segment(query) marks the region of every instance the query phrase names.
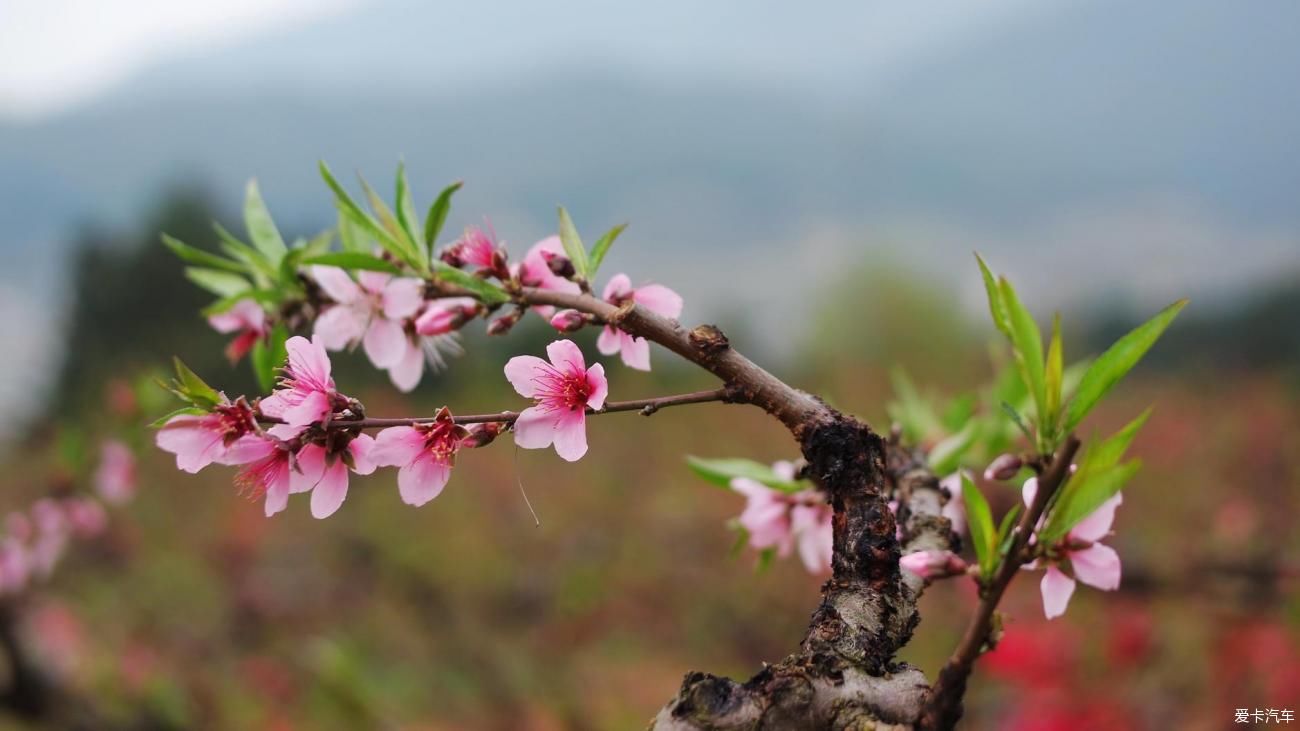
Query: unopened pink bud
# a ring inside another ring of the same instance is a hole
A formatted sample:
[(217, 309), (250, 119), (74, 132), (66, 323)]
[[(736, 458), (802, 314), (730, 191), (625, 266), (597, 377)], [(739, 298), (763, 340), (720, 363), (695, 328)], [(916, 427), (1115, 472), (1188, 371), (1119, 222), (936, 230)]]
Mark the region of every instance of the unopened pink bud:
[(570, 279), (577, 273), (571, 260), (565, 255), (546, 250), (542, 250), (540, 253), (543, 259), (552, 273), (559, 277), (566, 279)]
[(103, 506), (95, 500), (84, 498), (75, 498), (67, 501), (65, 505), (65, 513), (72, 531), (79, 537), (88, 538), (98, 535), (103, 532), (107, 525), (107, 514)]
[(558, 312), (551, 318), (550, 323), (556, 330), (562, 333), (574, 332), (582, 328), (587, 322), (586, 317), (581, 313), (576, 310), (570, 309), (565, 309)]
[(468, 448), (476, 448), (488, 445), (504, 430), (504, 424), (500, 422), (489, 422), (480, 424), (475, 424), (468, 427), (468, 435), (461, 441), (461, 446)]
[(904, 555), (900, 560), (900, 567), (909, 571), (927, 580), (964, 574), (968, 567), (965, 561), (955, 554), (949, 551), (921, 551)]
[(519, 311), (515, 311), (502, 316), (490, 322), (486, 330), (488, 335), (503, 335), (509, 332), (519, 320), (521, 315)]
[(984, 471), (985, 480), (1007, 481), (1015, 477), (1023, 466), (1023, 461), (1019, 456), (1012, 454), (1002, 454), (993, 460)]

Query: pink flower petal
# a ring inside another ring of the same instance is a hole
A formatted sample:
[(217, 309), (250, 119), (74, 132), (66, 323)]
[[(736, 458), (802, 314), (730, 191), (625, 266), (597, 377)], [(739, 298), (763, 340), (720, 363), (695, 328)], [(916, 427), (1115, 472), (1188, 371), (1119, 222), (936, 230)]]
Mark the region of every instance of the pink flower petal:
[(412, 343), (408, 347), (401, 360), (395, 365), (388, 369), (390, 380), (398, 390), (408, 394), (418, 385), (423, 374), (424, 366), (424, 354), (421, 348)]
[(382, 303), (384, 315), (390, 319), (399, 320), (414, 316), (423, 304), (423, 283), (417, 279), (407, 277), (393, 279), (383, 288)]
[(577, 461), (587, 452), (588, 446), (585, 428), (585, 412), (578, 410), (561, 412), (555, 425), (554, 432), (554, 444), (557, 454), (563, 459), (570, 461)]
[(614, 302), (632, 295), (633, 291), (630, 279), (625, 273), (620, 273), (613, 276), (607, 283), (602, 293), (602, 299), (610, 302)]
[(403, 466), (413, 461), (425, 449), (425, 437), (415, 428), (408, 426), (386, 428), (377, 435), (370, 456), (372, 461), (378, 466)]
[(357, 301), (363, 297), (362, 291), (343, 269), (331, 266), (314, 265), (310, 270), (311, 276), (330, 298), (339, 304), (348, 304)]
[(598, 337), (596, 345), (599, 352), (605, 355), (612, 355), (618, 353), (622, 344), (621, 331), (611, 326), (604, 326)]
[(281, 465), (277, 465), (276, 470), (267, 482), (264, 509), (265, 514), (268, 518), (284, 510), (287, 506), (290, 489), (290, 473), (287, 461), (284, 461)]
[(536, 449), (550, 447), (555, 437), (555, 415), (540, 407), (531, 407), (521, 412), (514, 425), (515, 443), (520, 447), (526, 449)]
[(347, 496), (349, 477), (346, 465), (340, 460), (326, 467), (321, 479), (311, 491), (311, 513), (314, 518), (323, 519), (333, 514), (342, 504)]
[(372, 457), (375, 441), (372, 437), (366, 434), (360, 434), (349, 443), (347, 448), (353, 460), (353, 471), (361, 475), (368, 475), (373, 473), (377, 466)]
[(555, 340), (547, 346), (547, 356), (556, 369), (566, 374), (580, 373), (585, 370), (585, 360), (579, 347), (569, 339)]
[(178, 469), (191, 473), (196, 473), (220, 457), (224, 450), (222, 433), (211, 425), (216, 417), (210, 416), (181, 415), (172, 418), (156, 433), (155, 442), (158, 447), (175, 455)]
[(1121, 562), (1118, 553), (1110, 547), (1097, 543), (1086, 549), (1070, 552), (1069, 557), (1076, 578), (1081, 582), (1102, 590), (1114, 590), (1119, 587), (1121, 578)]
[(639, 305), (666, 318), (675, 319), (680, 317), (683, 307), (683, 301), (680, 295), (665, 286), (656, 284), (650, 284), (637, 288), (633, 293), (633, 300)]
[(1069, 532), (1070, 536), (1089, 541), (1098, 541), (1107, 536), (1111, 529), (1117, 508), (1122, 504), (1122, 493), (1116, 493), (1093, 512), (1078, 523)]
[(323, 420), (325, 416), (331, 412), (332, 408), (329, 396), (325, 393), (320, 391), (311, 391), (297, 404), (283, 410), (282, 418), (291, 426), (306, 426)]
[(240, 465), (266, 458), (275, 452), (277, 448), (273, 442), (260, 435), (254, 434), (247, 434), (232, 443), (218, 461), (222, 465)]
[(296, 456), (296, 463), (297, 469), (290, 472), (290, 493), (300, 493), (310, 491), (320, 482), (325, 470), (325, 452), (323, 447), (313, 444), (308, 444), (300, 449)]
[(358, 281), (362, 289), (371, 294), (381, 294), (393, 276), (387, 273), (368, 270), (362, 270), (358, 272)]
[(365, 333), (370, 317), (368, 311), (347, 305), (334, 305), (326, 309), (316, 321), (312, 333), (320, 339), (327, 349), (340, 350), (360, 340)]
[(631, 368), (644, 371), (650, 371), (650, 348), (649, 343), (645, 338), (635, 337), (621, 331), (621, 357), (624, 364)]
[(536, 395), (538, 388), (536, 379), (548, 373), (548, 366), (546, 362), (535, 356), (524, 355), (511, 358), (506, 365), (504, 370), (506, 378), (520, 395), (526, 398), (531, 398)]
[(323, 389), (332, 387), (331, 372), (331, 363), (322, 341), (318, 337), (310, 341), (301, 336), (294, 336), (285, 341), (289, 364), (295, 378), (305, 381), (306, 386)]
[(449, 481), (451, 466), (438, 462), (428, 455), (424, 455), (400, 469), (398, 475), (399, 493), (403, 502), (416, 507), (422, 506), (438, 496)]
[(400, 323), (382, 318), (372, 319), (364, 337), (363, 343), (364, 351), (376, 368), (386, 369), (397, 365), (407, 353), (410, 343)]
[(587, 406), (596, 410), (603, 408), (608, 394), (608, 383), (602, 364), (596, 364), (586, 371), (586, 377), (588, 388)]
[(1048, 620), (1063, 615), (1075, 588), (1075, 581), (1054, 566), (1048, 568), (1040, 584), (1045, 614)]
[(791, 513), (792, 528), (795, 533), (800, 557), (806, 569), (813, 574), (824, 574), (830, 572), (833, 549), (833, 525), (830, 519), (832, 513), (820, 508), (800, 505), (794, 508)]

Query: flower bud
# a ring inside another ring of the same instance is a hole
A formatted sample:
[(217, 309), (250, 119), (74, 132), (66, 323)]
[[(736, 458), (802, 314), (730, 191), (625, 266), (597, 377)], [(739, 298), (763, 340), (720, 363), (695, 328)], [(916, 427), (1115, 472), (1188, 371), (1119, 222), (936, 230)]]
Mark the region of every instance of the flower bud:
[(1023, 466), (1023, 461), (1019, 456), (1012, 454), (1002, 454), (991, 462), (984, 472), (984, 478), (988, 480), (1005, 481), (1015, 477)]
[(572, 262), (567, 256), (546, 250), (542, 250), (540, 253), (551, 272), (557, 276), (567, 279), (570, 279), (577, 273)]
[(488, 335), (503, 335), (509, 332), (519, 320), (521, 316), (521, 311), (516, 310), (490, 322), (486, 330)]
[(900, 567), (909, 571), (927, 580), (959, 575), (965, 573), (968, 567), (965, 561), (950, 551), (921, 551), (908, 554), (900, 558)]
[(476, 448), (488, 445), (504, 430), (505, 426), (503, 422), (486, 422), (488, 423), (475, 424), (468, 427), (468, 435), (462, 440), (461, 445), (466, 448)]
[(559, 310), (551, 319), (550, 323), (556, 330), (562, 333), (567, 333), (574, 332), (582, 328), (586, 324), (587, 320), (585, 316), (576, 310), (570, 309)]
[(462, 255), (463, 247), (459, 244), (455, 244), (443, 250), (440, 255), (440, 259), (445, 263), (456, 268), (461, 268), (465, 266), (465, 261)]

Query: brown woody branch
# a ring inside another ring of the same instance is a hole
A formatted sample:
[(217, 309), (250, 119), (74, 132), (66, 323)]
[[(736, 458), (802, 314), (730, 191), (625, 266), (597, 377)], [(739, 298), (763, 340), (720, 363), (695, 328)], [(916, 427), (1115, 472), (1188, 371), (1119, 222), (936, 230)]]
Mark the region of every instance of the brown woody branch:
[(1080, 443), (1072, 434), (1039, 477), (1039, 486), (1032, 503), (1018, 521), (1011, 545), (993, 578), (982, 588), (980, 603), (955, 651), (942, 669), (926, 701), (926, 708), (917, 727), (928, 730), (952, 728), (962, 715), (962, 699), (974, 662), (989, 643), (994, 624), (994, 613), (1005, 591), (1022, 566), (1031, 559), (1028, 549), (1031, 536), (1052, 497), (1064, 482)]

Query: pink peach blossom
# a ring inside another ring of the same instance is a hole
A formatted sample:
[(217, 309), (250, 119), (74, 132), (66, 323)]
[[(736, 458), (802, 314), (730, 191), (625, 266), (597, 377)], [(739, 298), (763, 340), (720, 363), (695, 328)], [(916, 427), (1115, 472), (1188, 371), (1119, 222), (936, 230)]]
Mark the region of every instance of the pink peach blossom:
[(603, 367), (598, 363), (587, 369), (581, 350), (570, 340), (556, 340), (546, 348), (550, 363), (533, 356), (515, 356), (505, 366), (505, 376), (521, 396), (535, 399), (536, 404), (520, 413), (514, 425), (516, 445), (528, 449), (545, 448), (553, 444), (558, 455), (569, 461), (579, 460), (588, 449), (585, 427), (586, 409), (600, 410), (603, 406), (609, 389)]
[(210, 316), (208, 320), (211, 326), (221, 334), (237, 333), (236, 337), (227, 346), (225, 353), (230, 362), (234, 363), (240, 360), (254, 345), (258, 340), (268, 333), (265, 310), (253, 299), (241, 299), (226, 311)]
[(964, 535), (966, 531), (966, 513), (962, 489), (962, 474), (960, 471), (943, 478), (940, 482), (940, 486), (947, 489), (949, 496), (948, 500), (941, 509), (941, 516), (949, 519), (951, 530), (959, 536)]
[(65, 500), (63, 507), (68, 525), (73, 535), (81, 539), (92, 538), (101, 534), (107, 528), (108, 516), (102, 504), (91, 498), (70, 498)]
[[(631, 301), (663, 317), (674, 319), (680, 317), (683, 307), (682, 298), (669, 288), (654, 283), (633, 288), (629, 276), (620, 273), (611, 278), (601, 296), (609, 303), (619, 306)], [(605, 326), (597, 341), (597, 348), (604, 355), (620, 354), (624, 363), (631, 368), (650, 371), (649, 342), (643, 338), (633, 336), (613, 326)]]
[(510, 274), (506, 265), (506, 256), (504, 248), (499, 245), (490, 223), (486, 223), (486, 230), (475, 226), (467, 226), (461, 238), (443, 251), (441, 257), (443, 261), (453, 266), (460, 267), (467, 265), (486, 271), (500, 278), (508, 278)]
[(451, 412), (445, 407), (438, 412), (433, 423), (389, 428), (379, 433), (371, 456), (376, 465), (399, 467), (398, 482), (400, 497), (405, 504), (420, 507), (439, 495), (449, 480), (456, 454), (470, 434), (466, 428), (455, 424)]
[(333, 411), (337, 394), (331, 374), (332, 365), (321, 338), (318, 334), (310, 341), (301, 336), (290, 337), (286, 342), (288, 360), (278, 388), (259, 402), (260, 411), (267, 416), (280, 419), (291, 426), (306, 426), (322, 420)]
[[(270, 517), (286, 508), (290, 493), (295, 491), (291, 483), (292, 451), (286, 441), (297, 436), (302, 428), (286, 425), (277, 425), (268, 430), (269, 437), (264, 435), (247, 435), (231, 446), (223, 460), (225, 464), (246, 466), (236, 475), (235, 484), (253, 496), (265, 496), (264, 506), (265, 516)], [(310, 485), (298, 484), (299, 491), (310, 490)]]
[[(572, 294), (581, 294), (581, 289), (578, 284), (555, 274), (550, 268), (547, 259), (548, 255), (564, 255), (563, 246), (558, 236), (550, 236), (536, 243), (527, 253), (521, 262), (517, 264), (513, 273), (524, 286)], [(549, 320), (555, 310), (553, 306), (539, 305), (532, 308), (535, 312)]]
[(123, 504), (133, 497), (136, 487), (136, 464), (134, 455), (126, 444), (118, 440), (105, 440), (101, 445), (101, 458), (94, 477), (95, 488), (100, 497), (112, 504)]
[[(810, 573), (822, 574), (830, 571), (833, 540), (833, 513), (818, 491), (812, 489), (788, 493), (771, 488), (755, 480), (739, 477), (731, 480), (730, 488), (746, 497), (746, 507), (737, 520), (749, 535), (749, 545), (756, 550), (774, 549), (779, 557), (786, 557), (797, 547), (804, 566)], [(774, 473), (783, 479), (795, 480), (797, 470), (792, 462), (780, 461), (772, 465)]]
[(6, 536), (0, 543), (0, 595), (6, 595), (16, 593), (25, 588), (29, 579), (31, 569), (28, 558), (28, 552), (21, 539), (13, 536)]
[(48, 577), (63, 554), (69, 540), (71, 526), (63, 509), (54, 498), (43, 498), (34, 502), (31, 508), (31, 516), (35, 530), (34, 537), (29, 547), (29, 563), (34, 574), (42, 578)]
[[(1051, 619), (1063, 615), (1074, 591), (1077, 580), (1101, 590), (1110, 591), (1118, 588), (1121, 577), (1121, 563), (1119, 554), (1113, 549), (1098, 542), (1110, 534), (1116, 510), (1122, 503), (1122, 494), (1116, 493), (1096, 510), (1069, 530), (1065, 538), (1052, 548), (1053, 556), (1040, 585), (1046, 618)], [(1031, 505), (1036, 494), (1038, 485), (1037, 478), (1029, 478), (1022, 486), (1022, 496), (1026, 505)]]
[[(255, 428), (252, 409), (241, 398), (233, 403), (218, 404), (211, 413), (202, 415), (183, 414), (171, 418), (156, 432), (155, 441), (157, 447), (176, 455), (177, 468), (194, 474), (204, 467), (220, 459), (229, 445)], [(262, 401), (264, 413), (266, 403), (271, 397)]]
[(377, 468), (370, 456), (375, 440), (364, 433), (352, 439), (340, 452), (329, 454), (324, 446), (308, 443), (297, 452), (296, 461), (299, 472), (290, 474), (290, 492), (311, 491), (311, 514), (318, 519), (329, 517), (341, 506), (347, 495), (349, 484), (349, 469), (361, 475), (369, 475)]
[[(326, 309), (316, 321), (314, 331), (326, 348), (337, 351), (361, 343), (366, 355), (377, 368), (388, 370), (395, 385), (403, 391), (410, 391), (420, 379), (420, 350), (406, 331), (406, 321), (414, 317), (423, 305), (423, 284), (418, 278), (396, 277), (381, 272), (361, 271), (356, 282), (342, 269), (330, 266), (313, 266), (311, 272), (314, 279), (336, 304)], [(410, 378), (414, 369), (414, 383)]]

